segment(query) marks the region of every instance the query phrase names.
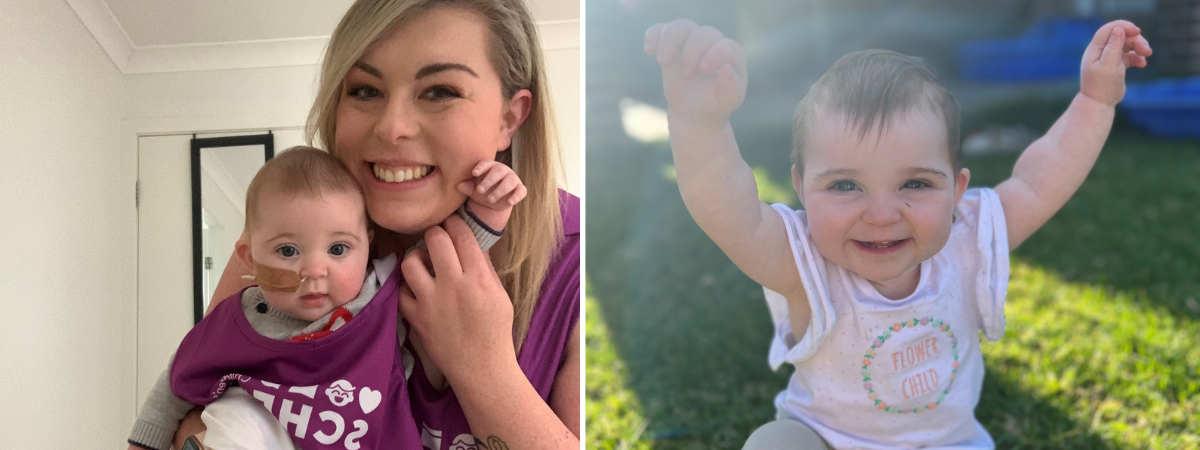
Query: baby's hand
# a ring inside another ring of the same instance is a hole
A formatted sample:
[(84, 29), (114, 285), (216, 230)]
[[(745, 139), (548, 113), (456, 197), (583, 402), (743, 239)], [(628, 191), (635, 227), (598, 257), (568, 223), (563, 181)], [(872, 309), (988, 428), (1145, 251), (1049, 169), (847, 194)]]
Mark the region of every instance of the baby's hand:
[(700, 27), (691, 20), (679, 19), (667, 24), (655, 24), (647, 30), (645, 38), (645, 53), (656, 56), (663, 70), (663, 80), (665, 95), (671, 116), (705, 127), (724, 127), (730, 115), (745, 99), (747, 77), (745, 53), (739, 44), (712, 27)]
[(474, 178), (458, 184), (458, 190), (468, 196), (468, 206), (484, 224), (495, 230), (500, 230), (504, 229), (510, 215), (512, 207), (526, 196), (527, 190), (519, 178), (511, 168), (497, 161), (482, 161), (473, 168), (471, 173)]
[(1142, 68), (1146, 66), (1146, 59), (1152, 52), (1147, 40), (1140, 33), (1140, 29), (1130, 22), (1122, 20), (1117, 20), (1101, 26), (1085, 51), (1082, 63), (1081, 76), (1081, 93), (1092, 99), (1110, 106), (1115, 106), (1125, 95), (1125, 72), (1127, 67), (1137, 67)]

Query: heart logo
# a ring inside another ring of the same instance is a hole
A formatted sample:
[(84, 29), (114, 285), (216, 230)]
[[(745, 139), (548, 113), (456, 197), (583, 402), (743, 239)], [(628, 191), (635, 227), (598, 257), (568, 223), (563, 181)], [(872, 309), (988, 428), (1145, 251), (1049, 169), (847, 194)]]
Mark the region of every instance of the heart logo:
[(382, 397), (381, 392), (377, 390), (373, 390), (368, 387), (363, 387), (359, 392), (359, 402), (362, 409), (365, 414), (368, 414), (377, 408), (381, 401)]

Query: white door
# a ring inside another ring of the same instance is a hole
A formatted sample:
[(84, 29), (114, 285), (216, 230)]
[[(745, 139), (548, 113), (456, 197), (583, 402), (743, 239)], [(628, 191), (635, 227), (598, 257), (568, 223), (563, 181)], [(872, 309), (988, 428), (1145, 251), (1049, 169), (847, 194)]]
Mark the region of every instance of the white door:
[[(138, 157), (139, 200), (138, 213), (138, 262), (136, 386), (138, 411), (157, 378), (166, 367), (185, 334), (192, 327), (194, 318), (193, 289), (191, 186), (190, 149), (191, 134), (139, 137)], [(276, 153), (289, 147), (303, 144), (302, 131), (294, 130), (273, 130)], [(231, 223), (236, 229), (227, 233), (240, 235), (241, 224), (230, 218), (228, 209), (214, 208), (211, 217), (214, 223)], [(215, 285), (228, 258), (213, 264), (211, 283)], [(263, 130), (236, 134), (261, 134), (267, 131)], [(214, 137), (223, 135), (207, 134), (196, 137)]]

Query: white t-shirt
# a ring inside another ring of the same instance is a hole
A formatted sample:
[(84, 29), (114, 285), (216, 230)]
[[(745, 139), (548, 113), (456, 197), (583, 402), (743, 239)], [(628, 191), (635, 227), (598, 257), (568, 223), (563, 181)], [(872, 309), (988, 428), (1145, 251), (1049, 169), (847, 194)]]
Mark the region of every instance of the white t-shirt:
[(812, 310), (811, 325), (798, 342), (792, 331), (785, 297), (764, 288), (776, 331), (769, 352), (769, 363), (775, 371), (786, 361), (796, 368), (787, 388), (774, 399), (780, 417), (803, 421), (836, 449), (878, 449), (911, 448), (965, 449), (994, 448), (994, 442), (974, 416), (985, 374), (977, 330), (982, 330), (992, 342), (1003, 336), (1005, 325), (1003, 307), (1009, 272), (1007, 229), (999, 197), (992, 189), (969, 189), (955, 210), (956, 220), (945, 248), (920, 265), (920, 281), (914, 292), (904, 299), (890, 300), (882, 296), (867, 280), (822, 258), (809, 237), (806, 211), (794, 211), (782, 204), (772, 205), (783, 217), (790, 245)]

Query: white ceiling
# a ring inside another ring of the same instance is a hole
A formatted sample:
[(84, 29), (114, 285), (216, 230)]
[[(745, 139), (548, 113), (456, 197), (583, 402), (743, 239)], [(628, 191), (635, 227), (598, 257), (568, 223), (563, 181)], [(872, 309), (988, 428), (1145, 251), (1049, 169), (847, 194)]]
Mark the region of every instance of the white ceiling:
[[(65, 0), (122, 73), (132, 74), (313, 65), (317, 64), (333, 29), (353, 0)], [(580, 48), (580, 0), (526, 0), (537, 23), (543, 50)]]
[[(100, 0), (106, 5), (135, 48), (155, 46), (189, 45), (289, 39), (328, 36), (353, 0)], [(536, 22), (579, 21), (580, 6), (578, 0), (527, 0)]]

